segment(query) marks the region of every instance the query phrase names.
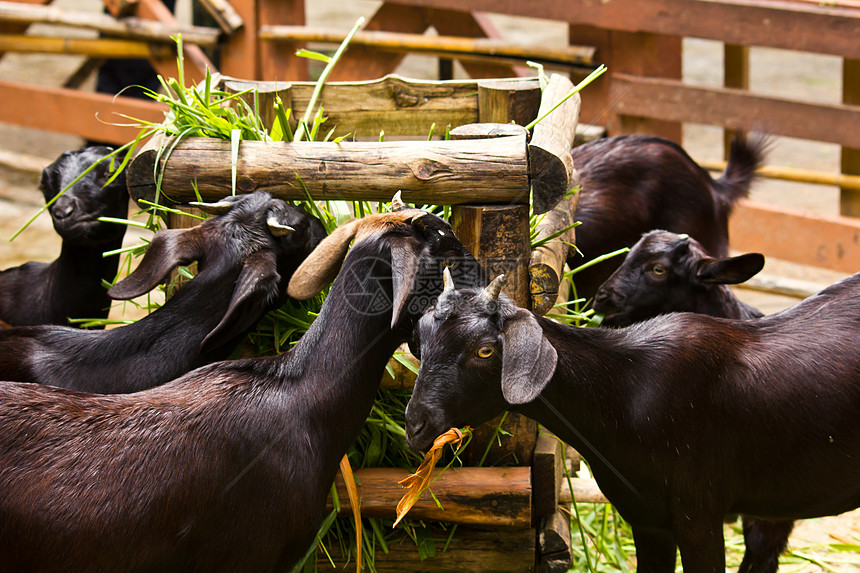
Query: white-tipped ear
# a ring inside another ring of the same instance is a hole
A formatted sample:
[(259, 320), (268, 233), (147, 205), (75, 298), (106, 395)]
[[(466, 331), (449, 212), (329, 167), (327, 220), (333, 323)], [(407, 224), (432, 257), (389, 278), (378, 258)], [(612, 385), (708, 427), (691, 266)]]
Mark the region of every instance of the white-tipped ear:
[(556, 350), (545, 336), (537, 321), (532, 314), (526, 311), (521, 311), (513, 318), (506, 320), (502, 333), (502, 392), (505, 399), (511, 405), (525, 404), (534, 400), (543, 391), (555, 372), (558, 356)]

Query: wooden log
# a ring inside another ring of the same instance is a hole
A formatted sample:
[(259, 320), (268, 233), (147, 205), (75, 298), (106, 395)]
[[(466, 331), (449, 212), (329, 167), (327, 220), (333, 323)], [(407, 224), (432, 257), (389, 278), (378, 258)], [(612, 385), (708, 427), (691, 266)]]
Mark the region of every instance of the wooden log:
[[(600, 490), (597, 484), (593, 479), (583, 478), (571, 478), (569, 485), (566, 479), (562, 481), (559, 496), (559, 502), (563, 504), (575, 501), (578, 503), (608, 503), (607, 499)], [(570, 485), (572, 487), (572, 494)]]
[(477, 108), (478, 116), (477, 121), (483, 123), (515, 123), (521, 125), (526, 125), (537, 117), (541, 99), (541, 91), (535, 79), (527, 83), (522, 80), (484, 80), (477, 83), (478, 93)]
[(122, 38), (135, 39), (174, 45), (172, 37), (180, 32), (185, 42), (212, 49), (217, 46), (219, 33), (216, 29), (196, 26), (168, 25), (136, 17), (129, 17), (118, 20), (106, 14), (96, 12), (67, 10), (51, 6), (32, 5), (0, 0), (0, 23), (20, 24), (25, 25), (37, 23), (50, 24), (97, 31), (104, 35)]
[[(536, 552), (535, 529), (480, 530), (461, 526), (451, 535), (451, 528), (428, 527), (420, 528), (422, 545), (431, 555), (422, 560), (414, 542), (406, 538), (389, 543), (387, 553), (377, 550), (374, 566), (377, 573), (439, 573), (455, 571), (459, 573), (522, 573), (534, 570)], [(326, 545), (338, 571), (344, 571), (346, 567), (354, 567), (354, 561), (348, 561), (341, 553), (337, 542)], [(318, 571), (333, 570), (326, 556), (317, 554)], [(443, 552), (450, 535), (452, 541)]]
[[(361, 82), (330, 82), (326, 84), (318, 103), (326, 111), (326, 130), (337, 127), (336, 133), (378, 139), (381, 130), (388, 136), (410, 135), (427, 137), (434, 123), (438, 134), (443, 134), (447, 125), (453, 127), (479, 122), (509, 123), (479, 114), (481, 90), (498, 89), (505, 93), (518, 93), (517, 103), (528, 97), (535, 102), (530, 118), (516, 123), (526, 123), (535, 117), (540, 90), (537, 80), (533, 78), (520, 80), (444, 81), (411, 80), (395, 75), (389, 75), (376, 80)], [(223, 77), (218, 85), (227, 92), (236, 93), (252, 88), (257, 90), (260, 114), (266, 127), (270, 127), (274, 118), (273, 103), (276, 96), (281, 97), (285, 107), (291, 109), (293, 125), (304, 114), (316, 84), (308, 82), (256, 82), (227, 77)], [(252, 96), (245, 101), (253, 102)]]
[[(244, 194), (263, 189), (282, 199), (299, 200), (306, 198), (303, 189), (297, 182), (297, 176), (314, 199), (389, 201), (396, 191), (402, 190), (403, 200), (410, 203), (453, 204), (476, 200), (491, 203), (508, 203), (527, 200), (528, 193), (526, 149), (525, 137), (512, 136), (487, 140), (370, 142), (242, 142), (239, 147), (237, 191)], [(229, 141), (209, 138), (189, 138), (180, 142), (172, 151), (164, 169), (162, 188), (169, 201), (182, 202), (196, 200), (192, 185), (196, 184), (204, 201), (217, 200), (231, 193), (231, 154)], [(156, 191), (153, 176), (157, 149), (155, 142), (138, 153), (128, 169), (128, 184), (132, 198), (154, 200)]]
[[(546, 65), (565, 66), (592, 66), (594, 61), (594, 47), (578, 46), (559, 47), (543, 45), (525, 45), (494, 38), (472, 38), (449, 36), (427, 36), (423, 34), (416, 34), (382, 31), (362, 31), (355, 34), (350, 41), (350, 45), (360, 45), (382, 50), (422, 53), (432, 55), (442, 55), (453, 58), (481, 56), (520, 63), (526, 60), (532, 60)], [(340, 44), (346, 36), (346, 32), (327, 28), (317, 28), (302, 26), (273, 25), (260, 28), (260, 39), (271, 41), (315, 42)]]
[(236, 32), (244, 26), (244, 19), (241, 17), (227, 0), (199, 0), (202, 5), (215, 21), (225, 34), (230, 35)]
[(7, 52), (38, 53), (73, 55), (82, 55), (87, 57), (104, 59), (113, 58), (134, 58), (167, 57), (173, 53), (170, 47), (165, 45), (151, 44), (141, 41), (111, 39), (107, 38), (90, 39), (86, 38), (54, 37), (14, 35), (0, 35), (0, 51)]
[[(529, 528), (531, 523), (531, 507), (532, 487), (529, 467), (489, 468), (464, 467), (448, 469), (435, 475), (431, 486), (432, 494), (424, 492), (407, 515), (409, 520), (428, 520), (488, 527)], [(400, 468), (364, 468), (355, 470), (363, 516), (394, 519), (396, 506), (406, 490), (397, 484), (410, 473)], [(341, 513), (350, 514), (351, 510), (342, 476), (338, 475), (336, 485), (341, 506)], [(433, 497), (442, 504), (440, 509)], [(328, 510), (332, 507), (329, 499)]]
[(564, 455), (562, 442), (545, 428), (539, 427), (538, 434), (535, 445), (532, 463), (532, 474), (533, 494), (532, 498), (533, 514), (534, 518), (545, 518), (554, 514), (557, 509), (563, 472)]
[[(545, 213), (557, 205), (569, 190), (579, 184), (579, 178), (575, 171), (570, 151), (574, 142), (581, 104), (580, 94), (576, 93), (535, 125), (529, 147), (529, 155), (533, 210), (535, 214)], [(537, 117), (543, 117), (574, 88), (569, 78), (558, 74), (553, 74), (543, 92)]]
[(545, 519), (538, 531), (538, 573), (565, 573), (569, 570), (571, 562), (571, 538), (570, 515), (562, 509), (557, 507), (555, 512)]
[(546, 314), (558, 301), (560, 288), (569, 249), (575, 241), (575, 229), (567, 229), (574, 222), (574, 215), (579, 196), (578, 192), (561, 201), (538, 222), (536, 241), (549, 237), (567, 228), (560, 236), (539, 246), (532, 252), (529, 264), (529, 286), (532, 310), (541, 315)]

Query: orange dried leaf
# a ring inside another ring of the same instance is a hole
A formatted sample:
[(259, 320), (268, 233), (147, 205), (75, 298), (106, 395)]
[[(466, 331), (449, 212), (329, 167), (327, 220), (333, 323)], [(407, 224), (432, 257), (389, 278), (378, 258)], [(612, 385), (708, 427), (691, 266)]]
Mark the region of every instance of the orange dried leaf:
[(362, 536), (361, 517), (360, 502), (357, 490), (355, 479), (348, 457), (344, 455), (340, 463), (340, 470), (342, 474), (355, 521), (356, 539), (356, 572), (360, 573), (361, 569)]
[[(456, 428), (452, 428), (436, 438), (431, 448), (426, 452), (424, 460), (416, 471), (397, 483), (408, 490), (396, 506), (396, 520), (393, 526), (397, 525), (415, 504), (423, 491), (427, 488), (430, 482), (432, 472), (441, 456), (446, 445), (453, 444), (455, 449), (459, 448), (467, 434)], [(465, 427), (466, 433), (471, 428)]]

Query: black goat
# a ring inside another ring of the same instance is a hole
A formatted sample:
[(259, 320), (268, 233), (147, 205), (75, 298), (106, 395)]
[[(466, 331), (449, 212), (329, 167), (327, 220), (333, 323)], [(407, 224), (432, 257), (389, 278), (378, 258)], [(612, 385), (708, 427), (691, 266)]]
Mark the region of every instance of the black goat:
[(722, 573), (725, 569), (723, 518), (736, 513), (781, 521), (839, 513), (860, 506), (860, 345), (860, 274), (855, 274), (781, 313), (753, 320), (720, 319), (693, 313), (671, 313), (622, 329), (578, 328), (561, 325), (519, 308), (499, 293), (495, 282), (483, 292), (472, 289), (446, 291), (422, 318), (416, 332), (422, 359), (415, 390), (407, 408), (407, 439), (412, 447), (427, 448), (435, 437), (452, 426), (477, 425), (509, 407), (537, 420), (585, 456), (602, 491), (632, 526), (639, 572), (673, 572), (677, 547), (686, 573)]
[(416, 209), (403, 208), (391, 214), (376, 215), (342, 226), (325, 239), (294, 275), (289, 290), (293, 296), (312, 296), (338, 268), (352, 238), (356, 240), (317, 318), (296, 346), (279, 356), (209, 364), (165, 385), (134, 394), (98, 396), (30, 384), (0, 383), (0, 569), (12, 571), (138, 572), (207, 571), (256, 572), (287, 571), (307, 550), (325, 513), (325, 502), (339, 462), (370, 411), (389, 356), (414, 328), (421, 299), (442, 292), (441, 266), (458, 260), (476, 269), (474, 260), (442, 220)]
[(762, 313), (739, 300), (726, 285), (742, 283), (758, 273), (764, 267), (764, 256), (758, 253), (749, 253), (733, 257), (714, 258), (709, 255), (698, 241), (684, 234), (680, 235), (662, 230), (656, 230), (645, 234), (632, 248), (621, 265), (599, 289), (594, 300), (594, 311), (604, 314), (603, 326), (625, 326), (669, 312), (693, 312), (727, 318), (760, 318)]
[[(645, 234), (634, 246), (621, 265), (597, 292), (594, 305), (595, 311), (605, 314), (603, 325), (612, 327), (625, 326), (671, 312), (694, 312), (716, 317), (746, 319), (763, 317), (763, 313), (739, 300), (726, 285), (740, 283), (754, 276), (764, 266), (764, 257), (757, 253), (717, 259), (708, 256), (698, 241), (687, 236), (658, 230)], [(743, 515), (743, 527), (746, 551), (737, 573), (774, 573), (778, 570), (780, 554), (785, 550), (794, 524), (792, 520), (764, 520)]]
[[(572, 269), (593, 258), (618, 249), (632, 246), (647, 230), (662, 229), (695, 236), (709, 253), (719, 257), (728, 256), (728, 218), (738, 199), (747, 196), (756, 169), (763, 160), (767, 140), (738, 138), (732, 142), (727, 167), (720, 178), (714, 180), (708, 172), (695, 163), (681, 147), (671, 141), (652, 136), (626, 135), (597, 140), (574, 148), (571, 152), (575, 166), (581, 177), (581, 192), (575, 218), (582, 223), (576, 230), (577, 247), (583, 255), (572, 253), (567, 262)], [(590, 299), (621, 262), (616, 256), (580, 272), (573, 276), (578, 296)]]
[(131, 392), (162, 384), (208, 362), (225, 359), (262, 315), (284, 303), (287, 281), (298, 266), (326, 234), (322, 224), (306, 212), (262, 192), (228, 198), (216, 204), (199, 205), (213, 214), (221, 214), (192, 228), (158, 231), (136, 270), (109, 290), (110, 297), (129, 300), (154, 288), (177, 266), (198, 262), (198, 275), (176, 292), (162, 307), (132, 324), (109, 330), (86, 331), (60, 326), (30, 326), (0, 330), (0, 380), (32, 382), (90, 392), (107, 393)]
[(124, 173), (120, 173), (110, 184), (104, 185), (112, 175), (109, 171), (109, 160), (98, 162), (114, 151), (106, 147), (89, 147), (66, 152), (42, 171), (40, 187), (47, 202), (95, 163), (100, 162), (78, 182), (59, 197), (49, 209), (55, 230), (62, 239), (60, 256), (53, 263), (29, 262), (20, 266), (0, 271), (0, 319), (13, 326), (47, 324), (68, 324), (68, 318), (107, 318), (111, 302), (102, 281), (113, 282), (118, 269), (119, 254), (103, 258), (102, 253), (120, 248), (126, 228), (123, 224), (98, 221), (98, 217), (127, 218), (129, 200)]

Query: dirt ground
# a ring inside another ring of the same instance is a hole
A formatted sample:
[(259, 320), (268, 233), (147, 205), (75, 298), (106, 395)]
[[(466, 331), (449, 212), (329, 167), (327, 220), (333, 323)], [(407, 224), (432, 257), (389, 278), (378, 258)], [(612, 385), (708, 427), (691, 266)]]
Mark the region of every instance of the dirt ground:
[[(12, 243), (7, 240), (41, 205), (42, 200), (37, 188), (38, 173), (0, 166), (0, 269), (14, 266), (30, 260), (52, 260), (58, 252), (59, 240), (53, 232), (49, 216), (40, 217)], [(837, 58), (753, 48), (751, 61), (752, 89), (759, 92), (814, 101), (839, 102), (841, 65)], [(762, 202), (793, 207), (820, 214), (838, 214), (838, 192), (835, 188), (774, 181), (760, 181), (754, 189), (751, 197)], [(812, 544), (851, 543), (860, 545), (860, 510), (842, 516), (803, 521), (796, 529), (790, 544), (810, 555), (823, 555), (823, 549)], [(9, 54), (0, 61), (0, 78), (59, 86), (81, 61), (76, 57)], [(0, 158), (7, 152), (27, 155), (48, 162), (65, 150), (79, 147), (80, 138), (0, 124)], [(835, 172), (838, 168), (838, 150), (837, 146), (776, 137), (768, 159), (769, 164)], [(718, 86), (722, 80), (722, 53), (719, 43), (701, 40), (686, 40), (684, 44), (684, 77), (693, 83)], [(567, 41), (567, 27), (561, 23), (497, 16), (493, 20), (509, 39), (525, 43), (559, 45)], [(319, 0), (307, 4), (309, 25), (319, 24), (348, 29), (359, 15), (371, 15), (379, 2), (370, 1), (337, 2), (333, 0)], [(684, 145), (695, 159), (722, 160), (722, 132), (716, 128), (691, 124), (685, 127)], [(841, 274), (769, 259), (762, 274), (801, 279), (821, 288), (841, 278)], [(748, 290), (737, 290), (740, 297), (770, 314), (795, 303), (797, 299), (764, 294)], [(427, 57), (410, 56), (398, 72), (413, 77), (435, 77), (436, 63)], [(57, 0), (53, 5), (77, 9), (100, 10), (100, 0)], [(815, 564), (785, 565), (784, 571), (817, 571), (823, 569)], [(860, 571), (860, 564), (839, 564), (827, 561), (837, 571)], [(187, 0), (179, 0), (179, 15), (187, 19)], [(139, 232), (130, 231), (125, 244), (139, 242)], [(855, 563), (860, 563), (860, 553), (845, 554)]]

